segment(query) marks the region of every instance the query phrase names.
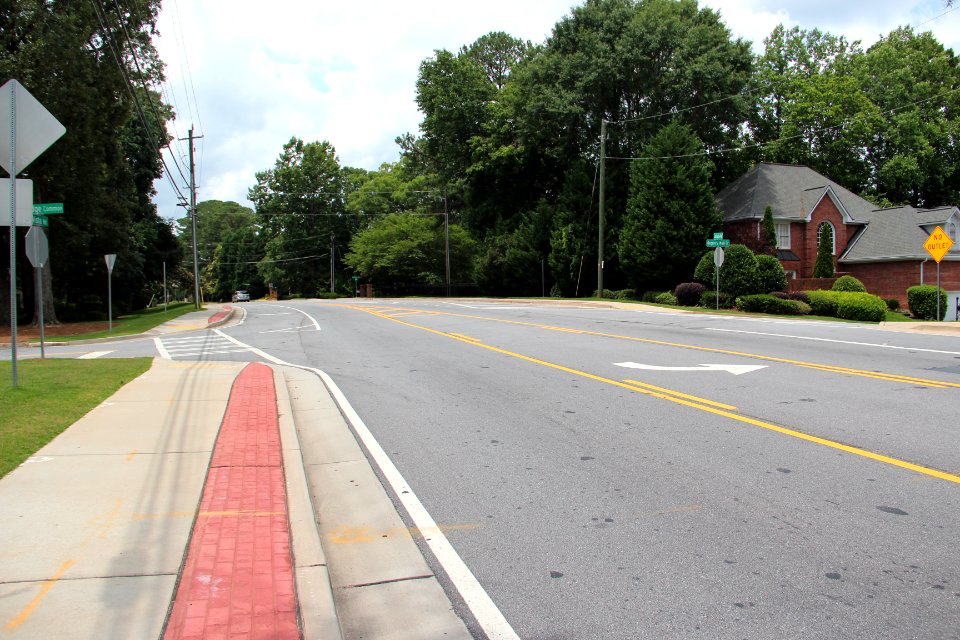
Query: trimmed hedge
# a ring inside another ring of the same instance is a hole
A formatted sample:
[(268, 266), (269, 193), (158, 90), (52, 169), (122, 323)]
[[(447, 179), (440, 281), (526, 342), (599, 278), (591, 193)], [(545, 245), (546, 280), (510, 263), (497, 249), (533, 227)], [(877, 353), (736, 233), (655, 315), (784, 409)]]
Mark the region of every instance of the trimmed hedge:
[(757, 276), (759, 283), (759, 293), (767, 293), (784, 290), (787, 286), (787, 280), (785, 272), (781, 263), (776, 257), (768, 255), (757, 255)]
[[(938, 287), (932, 285), (917, 285), (907, 289), (908, 305), (911, 313), (915, 318), (927, 320), (936, 319)], [(940, 303), (940, 309), (943, 316), (939, 319), (942, 320), (946, 313), (947, 299), (946, 293), (943, 289), (939, 289)]]
[[(718, 307), (717, 302), (717, 294), (715, 290), (705, 290), (701, 296), (700, 301), (700, 306), (710, 309), (715, 309)], [(724, 309), (731, 309), (735, 307), (734, 300), (730, 295), (724, 292), (720, 292), (719, 297), (719, 308)]]
[(697, 282), (680, 283), (673, 291), (678, 303), (683, 306), (696, 306), (700, 303), (701, 297), (705, 290), (705, 286)]
[(637, 299), (637, 293), (635, 289), (623, 289), (615, 292), (615, 298), (618, 300), (633, 300)]
[(736, 301), (736, 307), (742, 311), (781, 315), (806, 315), (810, 313), (811, 307), (801, 301), (785, 299), (767, 294), (739, 296)]
[(887, 304), (879, 297), (868, 293), (829, 291), (818, 290), (807, 292), (813, 314), (823, 316), (865, 322), (881, 322), (886, 318)]
[(658, 304), (672, 305), (674, 306), (678, 305), (678, 301), (676, 297), (673, 293), (669, 292), (663, 292), (656, 296), (655, 301)]
[(849, 275), (844, 275), (837, 279), (832, 288), (833, 291), (849, 292), (866, 292), (866, 288), (861, 281), (854, 277)]

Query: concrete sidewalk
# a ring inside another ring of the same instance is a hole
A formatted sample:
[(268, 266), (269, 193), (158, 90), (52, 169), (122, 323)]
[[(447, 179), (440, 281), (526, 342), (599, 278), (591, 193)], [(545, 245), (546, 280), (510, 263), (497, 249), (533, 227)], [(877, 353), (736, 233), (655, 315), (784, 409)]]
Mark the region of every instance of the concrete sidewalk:
[[(187, 363), (157, 359), (147, 373), (128, 384), (0, 481), (0, 619), (0, 638), (76, 638), (119, 639), (163, 637), (172, 610), (196, 523), (211, 516), (211, 507), (200, 507), (205, 486), (214, 486), (211, 459), (229, 404), (248, 402), (251, 391), (233, 385), (244, 368), (267, 365), (235, 363)], [(316, 374), (293, 368), (272, 366), (271, 408), (279, 430), (300, 637), (330, 639), (471, 638), (425, 561), (325, 387)], [(230, 603), (229, 616), (251, 619), (250, 633), (233, 637), (258, 637), (252, 624), (254, 607), (242, 599)], [(242, 493), (263, 490), (263, 481), (243, 483)], [(343, 533), (354, 531), (377, 532), (352, 538)], [(203, 576), (210, 584), (209, 593), (214, 596), (219, 584)], [(221, 637), (210, 631), (205, 635), (179, 637)], [(234, 562), (244, 562), (238, 550)]]

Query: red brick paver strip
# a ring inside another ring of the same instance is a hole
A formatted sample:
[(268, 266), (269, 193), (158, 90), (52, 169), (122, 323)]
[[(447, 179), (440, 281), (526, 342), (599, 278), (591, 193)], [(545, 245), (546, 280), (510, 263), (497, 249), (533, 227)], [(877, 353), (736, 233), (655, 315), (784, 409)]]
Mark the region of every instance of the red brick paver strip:
[(215, 447), (185, 563), (164, 637), (168, 640), (257, 639), (296, 640), (301, 638), (297, 618), (288, 521), (281, 454), (276, 396), (272, 369), (262, 364), (254, 363), (245, 367), (235, 381)]
[(227, 317), (232, 310), (232, 307), (227, 306), (225, 311), (221, 311), (208, 318), (208, 325), (219, 321)]

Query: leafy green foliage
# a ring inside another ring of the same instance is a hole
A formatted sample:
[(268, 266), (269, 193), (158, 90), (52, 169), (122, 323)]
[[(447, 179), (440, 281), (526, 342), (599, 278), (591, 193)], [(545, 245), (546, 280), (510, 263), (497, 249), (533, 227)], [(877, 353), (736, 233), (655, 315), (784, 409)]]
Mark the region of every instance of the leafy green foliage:
[(658, 304), (670, 305), (675, 306), (678, 304), (678, 300), (674, 294), (670, 292), (664, 292), (656, 295), (654, 301)]
[(761, 249), (764, 254), (775, 255), (777, 248), (777, 238), (775, 225), (773, 219), (772, 207), (768, 205), (765, 209), (762, 220), (761, 233)]
[[(445, 282), (445, 241), (442, 220), (429, 217), (410, 214), (391, 214), (376, 221), (353, 237), (350, 243), (350, 250), (343, 261), (366, 280), (380, 287), (387, 286), (399, 289), (413, 284), (440, 285)], [(458, 225), (451, 224), (449, 228), (451, 277), (455, 281), (467, 281), (471, 275), (475, 243), (466, 231)]]
[(743, 245), (735, 244), (728, 247), (725, 252), (725, 259), (720, 269), (720, 290), (729, 294), (734, 298), (744, 295), (748, 295), (758, 293), (760, 286), (757, 270), (757, 259), (749, 248)]
[(710, 309), (730, 309), (735, 307), (735, 300), (728, 293), (720, 292), (718, 297), (716, 290), (706, 289), (701, 296), (700, 302), (700, 306)]
[(743, 311), (779, 315), (807, 315), (812, 310), (810, 306), (800, 301), (780, 298), (766, 294), (743, 295), (736, 299), (736, 307)]
[(776, 257), (769, 255), (756, 255), (759, 292), (768, 293), (776, 291), (784, 291), (787, 287), (787, 280), (786, 275), (781, 263)]
[(815, 278), (831, 278), (835, 275), (834, 260), (832, 251), (833, 243), (833, 235), (832, 226), (826, 225), (823, 229), (818, 247), (817, 255), (812, 275)]
[[(631, 172), (631, 193), (618, 244), (618, 253), (629, 280), (638, 286), (669, 286), (688, 277), (695, 267), (700, 248), (693, 239), (703, 238), (720, 225), (720, 218), (712, 190), (709, 185), (712, 165), (704, 156), (698, 155), (704, 148), (690, 128), (682, 125), (670, 124), (659, 132), (644, 150), (644, 154), (654, 159), (636, 162)], [(693, 156), (675, 159), (670, 156)]]
[(862, 282), (850, 275), (844, 275), (837, 279), (832, 286), (832, 291), (853, 292), (866, 292), (866, 289)]
[(907, 289), (909, 311), (916, 318), (924, 320), (936, 320), (938, 303), (937, 300), (939, 295), (939, 306), (941, 314), (941, 320), (945, 317), (947, 304), (947, 298), (946, 293), (943, 289), (939, 289), (933, 285), (917, 285)]
[(701, 297), (706, 288), (701, 284), (697, 282), (680, 283), (674, 290), (674, 294), (679, 304), (683, 306), (696, 306), (700, 303)]
[(849, 320), (869, 322), (882, 322), (886, 317), (887, 306), (883, 299), (868, 293), (856, 292), (822, 291), (822, 290), (807, 292), (813, 314), (828, 317), (835, 317)]

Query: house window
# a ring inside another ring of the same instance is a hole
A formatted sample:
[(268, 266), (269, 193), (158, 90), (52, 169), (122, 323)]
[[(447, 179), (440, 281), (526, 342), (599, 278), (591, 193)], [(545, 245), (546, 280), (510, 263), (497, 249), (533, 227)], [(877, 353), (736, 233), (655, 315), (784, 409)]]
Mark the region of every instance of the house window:
[(836, 232), (832, 223), (825, 221), (818, 226), (817, 245), (819, 247), (822, 241), (826, 229), (829, 228), (831, 233), (832, 246), (830, 247), (831, 255), (836, 255)]
[(957, 222), (951, 221), (948, 226), (948, 234), (955, 243), (960, 243), (960, 235), (958, 235), (958, 227)]
[(790, 227), (790, 223), (775, 223), (776, 236), (777, 240), (777, 249), (786, 250), (791, 249)]

